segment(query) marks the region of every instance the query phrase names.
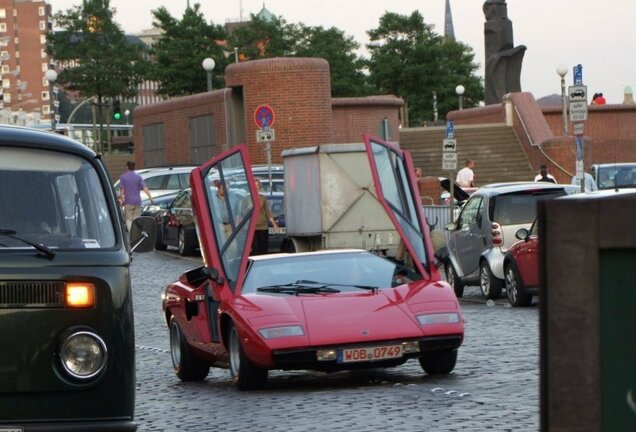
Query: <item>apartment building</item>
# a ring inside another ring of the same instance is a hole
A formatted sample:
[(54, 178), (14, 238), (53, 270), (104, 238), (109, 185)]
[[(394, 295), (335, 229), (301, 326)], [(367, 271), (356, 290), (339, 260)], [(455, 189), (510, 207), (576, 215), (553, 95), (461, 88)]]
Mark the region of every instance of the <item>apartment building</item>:
[(32, 125), (51, 122), (51, 112), (53, 108), (51, 91), (53, 88), (45, 77), (51, 61), (46, 52), (46, 35), (52, 28), (51, 6), (44, 0), (0, 0), (0, 67), (2, 87), (2, 97), (0, 113), (0, 123), (6, 123), (26, 125)]

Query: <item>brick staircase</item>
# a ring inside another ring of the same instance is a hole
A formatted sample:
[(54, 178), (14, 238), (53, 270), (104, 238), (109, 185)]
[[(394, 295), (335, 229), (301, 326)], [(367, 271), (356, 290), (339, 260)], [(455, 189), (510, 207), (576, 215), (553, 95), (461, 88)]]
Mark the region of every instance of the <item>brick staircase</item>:
[[(457, 140), (458, 170), (463, 167), (466, 159), (473, 159), (475, 163), (475, 179), (477, 186), (497, 182), (520, 181), (533, 181), (535, 174), (513, 128), (502, 123), (496, 124), (455, 126), (455, 136)], [(448, 172), (442, 171), (442, 143), (445, 136), (445, 127), (429, 127), (425, 128), (408, 128), (400, 131), (400, 147), (409, 150), (413, 157), (414, 165), (422, 169), (424, 176), (435, 176), (448, 177)]]

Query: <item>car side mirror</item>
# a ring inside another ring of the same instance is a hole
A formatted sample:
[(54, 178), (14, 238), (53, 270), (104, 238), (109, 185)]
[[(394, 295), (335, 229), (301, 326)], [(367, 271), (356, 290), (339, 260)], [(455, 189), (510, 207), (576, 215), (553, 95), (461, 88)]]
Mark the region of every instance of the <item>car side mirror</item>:
[(453, 222), (449, 222), (445, 227), (446, 230), (449, 231), (453, 231), (457, 229), (457, 223)]
[(529, 237), (529, 231), (525, 228), (520, 228), (520, 229), (516, 231), (515, 236), (517, 239), (521, 240), (528, 241)]
[(154, 218), (149, 216), (140, 216), (133, 220), (130, 233), (131, 252), (148, 252), (154, 249), (156, 242), (156, 222)]
[(222, 284), (224, 283), (224, 279), (219, 273), (218, 269), (217, 269), (205, 266), (202, 270), (205, 275), (211, 280), (218, 284)]

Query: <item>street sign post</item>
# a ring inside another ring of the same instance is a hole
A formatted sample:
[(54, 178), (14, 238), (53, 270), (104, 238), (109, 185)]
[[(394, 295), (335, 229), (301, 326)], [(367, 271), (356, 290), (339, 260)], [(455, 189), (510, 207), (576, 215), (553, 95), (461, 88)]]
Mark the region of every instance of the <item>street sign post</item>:
[(586, 101), (571, 101), (569, 105), (570, 117), (570, 121), (574, 123), (577, 122), (582, 122), (587, 120), (587, 116), (588, 112), (587, 103)]
[[(265, 143), (266, 156), (267, 160), (269, 184), (272, 185), (271, 160), (271, 141), (274, 141), (275, 137), (274, 130), (271, 128), (275, 120), (274, 110), (268, 105), (263, 104), (258, 106), (255, 110), (254, 115), (254, 121), (259, 128), (256, 132), (256, 141)], [(274, 188), (270, 188), (270, 194), (273, 189)]]
[(264, 129), (268, 129), (272, 127), (274, 123), (275, 119), (275, 115), (273, 109), (268, 105), (259, 105), (256, 109), (254, 115), (254, 119), (255, 123), (259, 128)]
[(454, 187), (453, 172), (457, 170), (457, 141), (454, 134), (454, 122), (450, 120), (446, 124), (446, 128), (445, 133), (446, 137), (443, 141), (442, 150), (442, 169), (449, 172), (450, 193), (449, 206), (449, 218), (450, 222), (454, 222)]
[(450, 120), (446, 122), (446, 137), (447, 139), (451, 139), (454, 138), (454, 121)]
[(573, 75), (574, 85), (582, 85), (583, 81), (582, 75), (583, 71), (583, 68), (581, 64), (579, 64), (573, 67)]
[(270, 142), (275, 141), (275, 133), (274, 129), (258, 129), (260, 130), (256, 130), (256, 141), (259, 142)]

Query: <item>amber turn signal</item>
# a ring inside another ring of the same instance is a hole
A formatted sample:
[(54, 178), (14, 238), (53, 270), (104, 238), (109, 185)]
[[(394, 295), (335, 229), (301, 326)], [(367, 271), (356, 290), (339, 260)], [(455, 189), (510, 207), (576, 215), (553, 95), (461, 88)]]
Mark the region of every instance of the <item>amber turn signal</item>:
[(85, 308), (94, 306), (95, 302), (95, 288), (93, 284), (87, 283), (69, 283), (66, 287), (66, 302), (68, 307)]

